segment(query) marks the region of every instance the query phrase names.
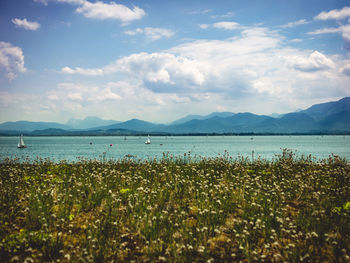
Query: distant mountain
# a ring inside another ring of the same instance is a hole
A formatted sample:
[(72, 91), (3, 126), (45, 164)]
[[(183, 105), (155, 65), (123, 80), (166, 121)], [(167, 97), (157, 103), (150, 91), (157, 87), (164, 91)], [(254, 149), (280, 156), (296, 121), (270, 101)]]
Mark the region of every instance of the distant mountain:
[(273, 118), (267, 119), (262, 122), (255, 125), (254, 131), (262, 133), (268, 132), (269, 133), (273, 132), (274, 133), (308, 133), (313, 131), (320, 130), (315, 120), (311, 117), (306, 114), (297, 112), (295, 113), (290, 113), (286, 114), (280, 118)]
[[(350, 96), (337, 101), (314, 105), (304, 110), (299, 111), (286, 114), (277, 118), (269, 116), (246, 113), (215, 112), (205, 116), (197, 115), (189, 115), (174, 122), (168, 125), (162, 124), (156, 124), (142, 120), (134, 119), (123, 122), (108, 121), (95, 117), (89, 117), (83, 120), (71, 120), (66, 124), (39, 122), (28, 122), (24, 121), (12, 122), (8, 122), (0, 124), (0, 135), (17, 135), (20, 133), (24, 133), (28, 135), (117, 135), (157, 134), (198, 134), (221, 133), (257, 133), (282, 134), (350, 134)], [(99, 124), (103, 124), (100, 126), (94, 126)]]
[(73, 129), (89, 129), (101, 126), (105, 126), (112, 125), (120, 122), (112, 120), (104, 120), (100, 118), (93, 116), (89, 116), (82, 120), (78, 119), (71, 119), (65, 124), (68, 126), (72, 128)]
[(187, 116), (174, 121), (174, 122), (171, 123), (171, 125), (176, 125), (180, 124), (185, 123), (192, 120), (204, 120), (209, 119), (213, 117), (229, 117), (234, 115), (234, 113), (228, 112), (214, 112), (208, 115), (202, 116), (204, 115), (187, 115)]
[(54, 122), (37, 122), (21, 121), (17, 121), (15, 122), (9, 122), (1, 123), (0, 126), (0, 130), (7, 131), (9, 130), (23, 132), (30, 132), (35, 130), (39, 130), (52, 128), (57, 129), (69, 129), (69, 126), (62, 124)]
[(304, 113), (310, 116), (317, 121), (321, 121), (330, 116), (333, 115), (333, 117), (337, 114), (344, 112), (350, 112), (350, 97), (346, 97), (338, 101), (330, 102), (319, 104), (314, 105), (305, 110), (301, 111), (300, 112), (300, 113)]
[(207, 119), (201, 120), (196, 119), (181, 124), (175, 125), (171, 125), (166, 128), (166, 132), (185, 133), (233, 133), (252, 132), (252, 127), (256, 124), (270, 118), (273, 119), (273, 118), (267, 116), (261, 115), (257, 115), (250, 113), (240, 113), (229, 116), (231, 117), (221, 117), (215, 116)]
[(176, 120), (171, 123), (171, 125), (176, 125), (180, 124), (185, 123), (192, 120), (200, 120), (204, 119), (204, 116), (200, 115), (188, 115), (184, 117)]
[(307, 109), (282, 115), (275, 118), (270, 116), (258, 115), (250, 113), (243, 113), (233, 114), (228, 117), (212, 114), (217, 117), (207, 118), (201, 115), (201, 118), (193, 119), (186, 122), (174, 123), (166, 128), (166, 131), (180, 133), (268, 133), (286, 133), (284, 134), (297, 133), (350, 133), (350, 97), (346, 97), (338, 101), (319, 104), (311, 106)]
[[(26, 135), (39, 136), (80, 136), (85, 135), (83, 136), (112, 135), (137, 135), (141, 133), (135, 131), (123, 129), (97, 130), (74, 130), (54, 129), (46, 129), (42, 130), (36, 130)], [(1, 130), (0, 133), (1, 135)]]
[(96, 129), (106, 130), (117, 129), (124, 129), (137, 131), (142, 132), (147, 132), (162, 131), (163, 129), (166, 125), (162, 124), (155, 124), (141, 120), (136, 119), (132, 119), (127, 121), (111, 125), (98, 127)]
[(329, 115), (325, 118), (321, 119), (319, 123), (321, 127), (325, 130), (334, 131), (350, 131), (350, 111), (344, 111), (342, 112), (341, 112)]

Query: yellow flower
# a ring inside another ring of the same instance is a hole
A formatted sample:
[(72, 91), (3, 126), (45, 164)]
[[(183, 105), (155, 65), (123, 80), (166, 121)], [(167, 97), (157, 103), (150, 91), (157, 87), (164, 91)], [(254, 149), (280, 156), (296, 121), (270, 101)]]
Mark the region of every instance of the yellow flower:
[(131, 189), (127, 188), (122, 188), (120, 191), (121, 194), (123, 194), (127, 193), (131, 191)]

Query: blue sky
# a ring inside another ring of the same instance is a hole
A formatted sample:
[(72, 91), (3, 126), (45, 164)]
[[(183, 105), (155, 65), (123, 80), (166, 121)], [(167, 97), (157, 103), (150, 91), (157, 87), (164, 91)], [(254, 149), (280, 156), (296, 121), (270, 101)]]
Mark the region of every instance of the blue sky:
[(346, 1), (286, 0), (176, 1), (152, 0), (120, 1), (68, 0), (2, 0), (0, 4), (0, 122), (21, 120), (66, 122), (71, 118), (82, 118), (92, 116), (123, 121), (134, 118), (150, 121), (166, 123), (189, 114), (208, 114), (215, 111), (250, 112), (260, 114), (283, 113), (305, 108), (313, 104), (339, 99), (350, 95), (350, 3)]

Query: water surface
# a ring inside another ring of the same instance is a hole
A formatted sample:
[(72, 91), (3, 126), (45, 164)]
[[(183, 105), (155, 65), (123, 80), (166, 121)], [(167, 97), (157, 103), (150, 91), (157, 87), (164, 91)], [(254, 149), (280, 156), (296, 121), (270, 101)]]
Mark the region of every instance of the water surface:
[(151, 137), (151, 144), (147, 145), (145, 143), (146, 137), (131, 136), (127, 137), (121, 136), (97, 136), (93, 137), (81, 136), (63, 136), (61, 137), (25, 137), (24, 140), (27, 148), (18, 150), (17, 145), (19, 137), (0, 137), (0, 159), (2, 160), (7, 157), (14, 158), (18, 157), (22, 159), (27, 157), (32, 160), (38, 158), (49, 158), (55, 161), (76, 161), (80, 158), (87, 159), (120, 159), (126, 156), (133, 156), (137, 159), (158, 158), (162, 158), (163, 153), (169, 153), (169, 155), (182, 156), (189, 153), (193, 156), (212, 157), (224, 154), (226, 150), (235, 159), (238, 155), (252, 158), (252, 153), (254, 150), (254, 158), (259, 157), (271, 160), (285, 148), (293, 150), (298, 156), (310, 154), (318, 159), (323, 159), (335, 154), (350, 160), (350, 136), (233, 136), (157, 136)]

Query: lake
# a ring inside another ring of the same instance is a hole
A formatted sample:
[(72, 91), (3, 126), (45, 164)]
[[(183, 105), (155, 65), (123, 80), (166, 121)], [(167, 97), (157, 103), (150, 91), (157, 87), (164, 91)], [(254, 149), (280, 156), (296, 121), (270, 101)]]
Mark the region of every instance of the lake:
[(24, 140), (27, 148), (18, 150), (17, 145), (20, 137), (0, 137), (0, 160), (4, 160), (6, 157), (35, 160), (37, 158), (49, 158), (54, 161), (76, 161), (80, 158), (87, 159), (96, 159), (100, 160), (111, 159), (119, 159), (123, 158), (127, 155), (132, 155), (135, 159), (162, 158), (164, 152), (170, 155), (179, 156), (190, 153), (191, 156), (214, 157), (222, 155), (227, 151), (231, 157), (235, 158), (241, 156), (252, 158), (252, 153), (254, 150), (254, 158), (260, 157), (271, 160), (285, 148), (293, 150), (298, 156), (310, 154), (317, 159), (322, 159), (326, 158), (333, 153), (350, 160), (350, 136), (166, 136), (157, 136), (151, 137), (151, 144), (145, 144), (146, 137), (131, 136), (127, 137), (121, 136), (97, 136), (93, 137), (83, 136), (66, 136), (62, 137), (25, 137)]

